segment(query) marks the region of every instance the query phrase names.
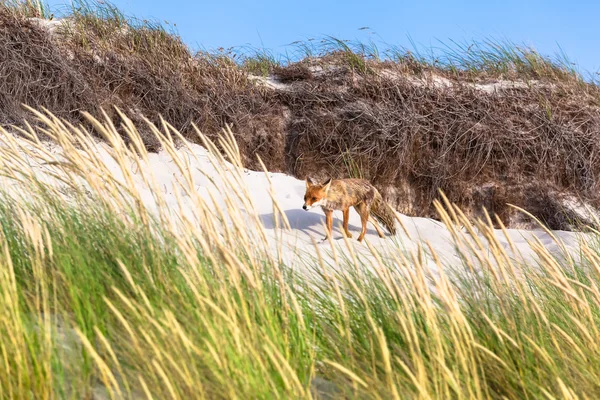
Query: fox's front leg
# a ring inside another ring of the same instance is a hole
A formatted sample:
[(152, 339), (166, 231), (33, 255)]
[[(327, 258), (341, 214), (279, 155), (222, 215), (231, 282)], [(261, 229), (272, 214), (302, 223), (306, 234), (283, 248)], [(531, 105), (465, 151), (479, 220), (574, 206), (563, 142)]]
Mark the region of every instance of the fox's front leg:
[(332, 228), (333, 220), (332, 216), (333, 214), (333, 210), (324, 210), (324, 211), (326, 218), (326, 229), (327, 227), (326, 237), (322, 240), (325, 240), (332, 237)]
[(349, 217), (349, 208), (345, 208), (347, 209), (343, 210), (343, 228), (345, 233), (348, 238), (352, 238), (352, 234), (350, 233), (348, 229)]

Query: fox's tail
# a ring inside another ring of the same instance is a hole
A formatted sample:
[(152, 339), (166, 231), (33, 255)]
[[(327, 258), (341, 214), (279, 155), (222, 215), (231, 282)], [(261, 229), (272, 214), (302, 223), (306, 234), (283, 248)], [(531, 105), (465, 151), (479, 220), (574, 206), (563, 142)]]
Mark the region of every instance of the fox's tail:
[(396, 232), (395, 221), (396, 223), (396, 217), (393, 209), (383, 199), (380, 193), (376, 190), (374, 200), (371, 207), (371, 212), (377, 221), (384, 225), (387, 230), (394, 236)]

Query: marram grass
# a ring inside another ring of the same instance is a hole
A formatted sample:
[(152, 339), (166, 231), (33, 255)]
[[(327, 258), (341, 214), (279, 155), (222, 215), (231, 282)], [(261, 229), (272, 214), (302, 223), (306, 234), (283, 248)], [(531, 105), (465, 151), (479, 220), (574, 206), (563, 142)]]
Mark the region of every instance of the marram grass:
[[(238, 168), (221, 175), (220, 194), (228, 199), (226, 210), (215, 209), (210, 198), (198, 195), (185, 158), (176, 150), (175, 143), (187, 144), (166, 121), (161, 131), (150, 125), (138, 128), (153, 131), (181, 170), (180, 196), (193, 200), (193, 216), (168, 208), (161, 190), (144, 165), (148, 157), (135, 126), (123, 115), (127, 145), (110, 123), (91, 119), (95, 132), (108, 142), (120, 173), (109, 170), (98, 156), (98, 146), (91, 134), (47, 114), (36, 112), (39, 128), (21, 132), (29, 142), (2, 131), (0, 165), (4, 185), (0, 203), (0, 386), (1, 398), (131, 398), (176, 399), (369, 398), (377, 399), (596, 398), (600, 395), (600, 291), (600, 256), (592, 243), (583, 243), (579, 257), (552, 257), (543, 246), (534, 244), (540, 262), (530, 266), (514, 260), (492, 233), (490, 221), (471, 223), (454, 206), (437, 206), (464, 260), (463, 265), (445, 266), (426, 242), (417, 253), (398, 248), (383, 257), (372, 247), (374, 265), (350, 251), (333, 266), (316, 256), (309, 273), (290, 269), (270, 248), (257, 216), (252, 230), (239, 211), (240, 203), (249, 211), (253, 205)], [(199, 134), (220, 172), (225, 159), (240, 167), (238, 149), (227, 131), (218, 147)], [(149, 212), (135, 183), (134, 170), (152, 190), (157, 212)], [(52, 139), (61, 151), (52, 151), (36, 137), (39, 132)], [(484, 239), (469, 240), (471, 230), (477, 229)], [(426, 261), (427, 257), (435, 259), (435, 272)], [(40, 168), (52, 179), (41, 178)]]

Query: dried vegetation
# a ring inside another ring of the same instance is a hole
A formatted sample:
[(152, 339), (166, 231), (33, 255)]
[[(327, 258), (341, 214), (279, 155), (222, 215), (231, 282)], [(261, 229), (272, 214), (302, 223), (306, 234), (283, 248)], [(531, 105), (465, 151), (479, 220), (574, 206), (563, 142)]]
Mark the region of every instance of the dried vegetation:
[[(593, 213), (576, 212), (586, 206), (597, 209), (600, 166), (600, 87), (584, 79), (565, 57), (550, 59), (532, 50), (498, 42), (476, 43), (467, 47), (455, 44), (433, 58), (402, 49), (380, 51), (375, 45), (355, 44), (328, 37), (315, 46), (309, 42), (296, 45), (296, 57), (283, 63), (265, 51), (241, 54), (234, 49), (192, 55), (180, 38), (159, 25), (124, 17), (116, 7), (78, 2), (65, 19), (48, 21), (48, 12), (36, 2), (5, 3), (0, 8), (0, 89), (4, 95), (0, 102), (0, 123), (20, 125), (26, 116), (21, 104), (46, 109), (77, 124), (84, 123), (81, 110), (97, 115), (104, 109), (119, 126), (115, 105), (140, 120), (145, 117), (158, 124), (161, 115), (188, 138), (196, 141), (193, 125), (212, 138), (227, 124), (233, 129), (246, 167), (260, 169), (256, 156), (260, 156), (269, 170), (286, 172), (300, 178), (359, 176), (372, 180), (401, 213), (435, 218), (433, 203), (441, 191), (475, 218), (483, 208), (498, 214), (507, 226), (523, 226), (529, 222), (514, 213), (507, 203), (523, 206), (555, 229), (572, 229), (576, 218), (590, 224)], [(157, 151), (160, 143), (150, 134), (143, 137), (148, 150)]]

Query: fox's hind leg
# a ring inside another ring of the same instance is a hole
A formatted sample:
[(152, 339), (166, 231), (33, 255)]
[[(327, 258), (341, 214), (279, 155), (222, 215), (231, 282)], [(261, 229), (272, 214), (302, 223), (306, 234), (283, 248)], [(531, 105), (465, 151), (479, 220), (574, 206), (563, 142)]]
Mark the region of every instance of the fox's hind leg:
[(360, 236), (359, 235), (358, 240), (360, 243), (363, 239), (366, 233), (367, 227), (367, 223), (369, 216), (368, 206), (363, 202), (360, 203), (354, 206), (355, 209), (359, 215), (360, 215), (361, 219), (362, 228)]
[(385, 236), (384, 232), (381, 229), (378, 222), (371, 216), (369, 216), (369, 222), (371, 222), (375, 228), (380, 238), (384, 238)]
[(348, 229), (349, 215), (349, 208), (345, 208), (347, 209), (343, 210), (343, 228), (345, 233), (348, 238), (352, 238), (352, 234), (350, 233)]

